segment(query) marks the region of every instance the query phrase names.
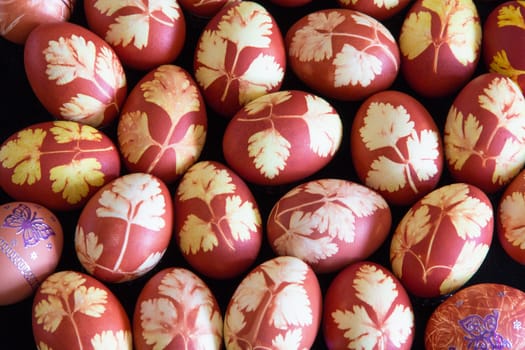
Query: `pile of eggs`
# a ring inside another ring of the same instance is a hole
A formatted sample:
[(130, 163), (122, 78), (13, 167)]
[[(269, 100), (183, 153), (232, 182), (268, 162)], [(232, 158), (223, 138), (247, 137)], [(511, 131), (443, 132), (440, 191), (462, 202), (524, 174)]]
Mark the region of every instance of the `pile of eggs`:
[[(117, 1), (0, 1), (1, 67), (7, 91), (1, 94), (0, 185), (0, 317), (2, 337), (8, 344), (46, 349), (308, 349), (396, 349), (523, 348), (525, 285), (511, 275), (525, 265), (525, 244), (522, 214), (525, 209), (525, 65), (521, 47), (525, 40), (525, 5), (519, 1), (346, 1), (340, 0), (202, 1), (178, 0), (124, 2)], [(12, 339), (13, 330), (32, 333), (23, 339)]]

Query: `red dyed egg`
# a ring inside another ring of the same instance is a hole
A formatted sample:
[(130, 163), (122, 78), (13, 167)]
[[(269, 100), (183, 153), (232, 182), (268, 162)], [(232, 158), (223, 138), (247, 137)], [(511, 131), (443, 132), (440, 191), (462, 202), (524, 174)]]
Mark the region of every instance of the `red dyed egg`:
[(213, 161), (200, 161), (191, 166), (183, 176), (177, 187), (174, 199), (175, 213), (175, 228), (174, 232), (177, 243), (184, 257), (195, 270), (209, 277), (221, 279), (236, 277), (250, 267), (258, 255), (262, 242), (262, 224), (258, 206), (250, 190), (241, 178), (223, 164)]
[(113, 180), (102, 188), (92, 197), (81, 211), (75, 231), (75, 250), (80, 263), (90, 274), (103, 281), (116, 283), (133, 280), (147, 273), (156, 266), (166, 251), (172, 235), (173, 215), (172, 202), (168, 188), (161, 180), (151, 175), (143, 173), (129, 173)]
[(49, 113), (58, 119), (75, 121), (87, 124), (97, 128), (107, 126), (117, 117), (127, 92), (127, 85), (125, 73), (119, 59), (111, 48), (106, 42), (89, 30), (71, 22), (59, 22), (40, 25), (32, 31), (28, 37), (24, 47), (24, 64), (27, 77), (32, 89), (36, 96)]
[(342, 123), (338, 113), (325, 99), (309, 93), (296, 90), (275, 92), (255, 99), (242, 108), (229, 122), (223, 136), (223, 151), (227, 164), (248, 182), (263, 185), (279, 185), (301, 180), (321, 169), (332, 160), (341, 143), (342, 135)]
[(31, 125), (17, 132), (4, 141), (0, 148), (0, 187), (11, 197), (19, 201), (26, 201), (38, 203), (52, 210), (71, 210), (81, 208), (98, 189), (119, 175), (120, 171), (120, 161), (118, 151), (110, 138), (100, 131), (88, 125), (70, 121), (50, 121)]
[(513, 179), (525, 164), (525, 99), (518, 85), (512, 79), (497, 73), (485, 73), (475, 78), (464, 87), (456, 97), (449, 111), (444, 127), (444, 142), (446, 162), (452, 176), (458, 181), (471, 183), (488, 193), (493, 193), (501, 189)]
[(292, 8), (295, 7), (299, 7), (310, 3), (314, 0), (271, 0), (269, 1), (279, 6)]
[(521, 290), (503, 284), (493, 283), (479, 283), (467, 287), (459, 291), (447, 299), (434, 310), (427, 322), (424, 335), (425, 349), (429, 350), (454, 349), (520, 349), (525, 347), (525, 327), (523, 327), (523, 320), (525, 316), (525, 295)]
[(276, 21), (262, 5), (252, 1), (239, 1), (227, 6), (222, 9), (209, 21), (198, 39), (194, 57), (194, 75), (197, 83), (201, 89), (207, 105), (217, 113), (225, 117), (230, 118), (246, 103), (260, 96), (279, 90), (283, 81), (286, 64), (286, 57), (282, 35)]
[(185, 349), (197, 349), (218, 350), (223, 348), (223, 320), (220, 308), (213, 294), (203, 280), (188, 269), (175, 268), (166, 268), (158, 272), (146, 282), (137, 299), (133, 319), (133, 329), (134, 345), (136, 350), (151, 349), (164, 349), (168, 350)]
[(525, 3), (522, 1), (507, 1), (494, 8), (487, 17), (483, 25), (483, 57), (486, 67), (492, 72), (496, 72), (507, 76), (517, 83), (522, 91), (525, 91), (525, 58), (522, 44), (525, 40), (525, 25), (524, 21), (525, 13)]
[(177, 58), (183, 47), (186, 35), (186, 25), (184, 15), (177, 0), (143, 1), (129, 1), (119, 2), (92, 0), (85, 0), (84, 5), (84, 10), (88, 26), (91, 30), (105, 40), (115, 51), (124, 66), (141, 70), (150, 70), (161, 64), (169, 64)]
[(453, 183), (438, 188), (427, 194), (415, 203), (404, 215), (393, 233), (390, 249), (390, 260), (394, 274), (402, 283), (409, 293), (422, 297), (435, 297), (451, 293), (463, 286), (477, 271), (483, 262), (489, 250), (492, 241), (494, 220), (492, 205), (486, 194), (476, 187), (465, 183)]
[(390, 90), (377, 93), (371, 96), (361, 104), (354, 118), (350, 137), (351, 143), (350, 149), (355, 170), (361, 181), (369, 187), (377, 191), (390, 203), (397, 205), (411, 205), (418, 199), (435, 188), (441, 176), (443, 168), (443, 148), (439, 131), (433, 118), (424, 106), (408, 94), (401, 92)]
[(222, 8), (231, 4), (241, 1), (242, 0), (177, 0), (182, 8), (189, 13), (195, 16), (207, 18), (210, 18), (217, 14)]
[(273, 258), (262, 263), (247, 274), (237, 287), (226, 309), (224, 321), (224, 340), (227, 349), (310, 349), (314, 342), (319, 328), (321, 319), (322, 297), (319, 283), (315, 274), (308, 264), (297, 258), (288, 256)]
[(328, 349), (411, 349), (415, 331), (415, 323), (413, 309), (408, 295), (403, 286), (391, 272), (382, 266), (368, 261), (361, 261), (347, 267), (336, 275), (329, 285), (324, 298), (322, 323), (324, 339)]
[(173, 65), (161, 65), (150, 72), (140, 80), (130, 93), (122, 109), (122, 113), (119, 119), (117, 131), (119, 149), (124, 158), (126, 168), (132, 172), (142, 172), (149, 173), (158, 177), (166, 183), (171, 183), (178, 179), (184, 171), (197, 160), (205, 144), (207, 128), (207, 120), (206, 109), (197, 86), (190, 75), (183, 68)]
[(353, 262), (367, 258), (384, 242), (390, 231), (391, 225), (391, 212), (386, 202), (379, 194), (362, 185), (341, 179), (321, 179), (302, 183), (277, 200), (268, 217), (266, 228), (269, 243), (276, 255), (289, 255), (297, 257), (308, 263), (316, 273), (334, 272)]
[(20, 0), (12, 1), (9, 0), (0, 2), (0, 35), (6, 39), (17, 44), (25, 44), (27, 37), (32, 30), (39, 25), (45, 23), (63, 22), (69, 20), (74, 8), (76, 4), (76, 0)]
[(132, 349), (132, 334), (129, 319), (121, 303), (108, 287), (96, 279), (86, 274), (80, 272), (65, 270), (50, 275), (41, 285), (37, 291), (33, 300), (32, 315), (32, 327), (34, 340), (39, 349), (71, 350), (92, 349)]
[(343, 8), (359, 11), (369, 15), (379, 20), (383, 20), (388, 19), (399, 13), (402, 10), (410, 3), (410, 0), (393, 0), (381, 1), (359, 0), (337, 0), (338, 4)]
[(0, 208), (0, 271), (3, 281), (0, 285), (0, 305), (7, 305), (16, 303), (29, 297), (33, 294), (44, 279), (55, 271), (61, 257), (63, 246), (63, 232), (61, 224), (56, 216), (46, 208), (30, 202), (10, 202), (3, 204)]
[(311, 13), (303, 17), (293, 24), (286, 34), (285, 43), (291, 69), (300, 80), (308, 86), (324, 96), (342, 100), (361, 100), (376, 92), (386, 89), (391, 86), (398, 74), (400, 61), (398, 47), (395, 39), (387, 27), (377, 20), (361, 12), (347, 9), (326, 9)]

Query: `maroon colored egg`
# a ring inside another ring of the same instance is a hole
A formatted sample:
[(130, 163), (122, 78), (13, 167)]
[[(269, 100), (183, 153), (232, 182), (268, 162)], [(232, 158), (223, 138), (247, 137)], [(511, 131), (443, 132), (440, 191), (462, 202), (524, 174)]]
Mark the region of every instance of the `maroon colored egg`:
[(415, 323), (413, 309), (408, 295), (403, 286), (389, 270), (379, 264), (367, 261), (361, 261), (350, 265), (338, 273), (330, 283), (324, 297), (322, 326), (325, 343), (328, 349), (411, 349), (415, 331)]
[(186, 31), (186, 25), (184, 15), (177, 0), (143, 1), (133, 1), (115, 2), (109, 1), (87, 0), (84, 4), (84, 10), (88, 26), (92, 31), (102, 38), (112, 47), (124, 66), (134, 69), (143, 70), (150, 70), (159, 65), (171, 63), (178, 57), (185, 43)]
[(402, 25), (399, 40), (399, 45), (401, 53), (401, 70), (403, 77), (411, 88), (421, 95), (429, 97), (440, 97), (452, 95), (462, 88), (472, 77), (479, 61), (482, 35), (482, 29), (476, 6), (472, 0), (446, 1), (429, 2), (422, 0), (417, 0), (408, 11)]
[(194, 57), (194, 75), (197, 83), (201, 89), (206, 103), (213, 110), (220, 115), (229, 118), (248, 102), (260, 96), (279, 90), (283, 81), (286, 64), (286, 57), (282, 35), (274, 17), (261, 5), (252, 1), (240, 1), (226, 6), (210, 19), (197, 41)]
[(427, 322), (424, 335), (425, 349), (430, 350), (453, 349), (521, 349), (525, 347), (525, 327), (523, 327), (523, 320), (525, 316), (525, 294), (520, 290), (507, 285), (495, 283), (479, 283), (467, 287), (459, 291), (447, 299), (434, 310)]
[(484, 62), (489, 71), (496, 72), (509, 77), (519, 85), (521, 90), (525, 92), (525, 58), (522, 44), (525, 40), (525, 26), (524, 22), (525, 12), (525, 4), (521, 1), (507, 1), (495, 7), (488, 15), (483, 25), (483, 50), (482, 50)]
[(475, 78), (465, 86), (457, 96), (449, 110), (444, 127), (444, 144), (446, 161), (451, 175), (458, 181), (471, 183), (488, 193), (493, 193), (503, 188), (514, 178), (525, 164), (525, 99), (518, 85), (512, 79), (497, 73), (485, 73)]
[(353, 262), (367, 258), (380, 247), (390, 232), (392, 218), (387, 202), (377, 193), (362, 185), (342, 179), (322, 179), (301, 183), (276, 201), (268, 217), (266, 228), (268, 240), (274, 252), (278, 255), (288, 255), (297, 257), (309, 264), (316, 273), (327, 273), (334, 272)]
[(242, 0), (178, 0), (181, 7), (190, 14), (199, 17), (210, 18), (217, 14), (222, 8), (231, 4), (241, 1)]
[(149, 173), (158, 177), (168, 184), (178, 179), (199, 157), (206, 141), (207, 125), (206, 109), (198, 88), (191, 75), (182, 68), (174, 65), (161, 65), (144, 76), (132, 90), (126, 100), (118, 122), (117, 131), (119, 149), (124, 159), (125, 166), (129, 171)]
[(477, 271), (483, 262), (489, 250), (492, 241), (494, 220), (491, 202), (485, 193), (475, 186), (463, 183), (452, 183), (438, 188), (427, 194), (415, 203), (404, 215), (393, 233), (390, 249), (390, 260), (393, 272), (409, 292), (416, 296), (430, 298), (449, 294), (463, 286)]
[(110, 46), (102, 39), (89, 30), (71, 22), (59, 22), (40, 25), (32, 31), (28, 37), (24, 47), (24, 64), (27, 77), (31, 87), (36, 96), (48, 112), (58, 119), (75, 121), (87, 124), (98, 128), (110, 125), (117, 116), (127, 93), (127, 87), (126, 76), (120, 61)]
[(34, 340), (39, 349), (69, 350), (94, 349), (131, 349), (133, 344), (130, 322), (125, 309), (117, 298), (108, 287), (92, 276), (80, 272), (69, 270), (65, 270), (50, 275), (41, 285), (37, 291), (33, 300), (32, 315), (32, 327)]
[(397, 77), (400, 63), (399, 50), (395, 39), (389, 29), (376, 19), (361, 12), (347, 9), (326, 9), (316, 11), (301, 18), (292, 25), (285, 36), (285, 44), (291, 69), (302, 82), (322, 95), (331, 98), (342, 100), (361, 100), (376, 92), (389, 88)]
[(249, 268), (255, 260), (259, 252), (262, 242), (262, 224), (258, 206), (249, 188), (239, 176), (226, 166), (216, 161), (200, 161), (191, 166), (181, 178), (174, 197), (175, 217), (175, 227), (174, 234), (182, 255), (195, 270), (209, 277), (220, 279), (232, 278), (238, 276)]
[(260, 97), (245, 105), (229, 122), (223, 136), (223, 154), (229, 166), (248, 182), (263, 185), (281, 185), (301, 180), (325, 167), (333, 158), (340, 146), (342, 138), (342, 124), (339, 114), (326, 100), (310, 93), (297, 90), (289, 90), (271, 93)]
[(389, 19), (404, 9), (410, 2), (410, 0), (401, 0), (381, 1), (359, 0), (337, 0), (338, 5), (343, 8), (359, 11), (371, 16), (379, 20), (384, 20)]
[(291, 8), (303, 6), (308, 4), (312, 2), (314, 0), (271, 0), (269, 1), (279, 6)]
[(27, 37), (32, 30), (40, 24), (46, 23), (63, 22), (69, 20), (76, 4), (76, 0), (43, 0), (39, 1), (29, 0), (23, 0), (9, 1), (0, 1), (0, 35), (6, 39), (17, 44), (25, 44)]
[(0, 285), (0, 306), (13, 304), (23, 300), (33, 295), (42, 281), (55, 271), (62, 254), (63, 244), (63, 232), (61, 223), (55, 215), (49, 209), (30, 202), (7, 202), (0, 207), (0, 253), (0, 271), (3, 281)]
[(505, 189), (498, 202), (496, 217), (496, 230), (499, 241), (505, 252), (515, 261), (521, 264), (525, 265), (525, 236), (524, 232), (525, 222), (525, 170), (522, 170), (509, 184)]
[(137, 279), (151, 270), (157, 265), (167, 249), (172, 235), (173, 217), (172, 201), (167, 186), (159, 179), (149, 174), (141, 173), (129, 173), (116, 178), (102, 188), (92, 197), (81, 211), (76, 227), (74, 240), (76, 253), (79, 261), (88, 273), (101, 280), (107, 282), (118, 283)]
[(246, 275), (237, 287), (226, 309), (224, 321), (224, 340), (227, 349), (310, 349), (317, 335), (321, 320), (322, 304), (322, 295), (317, 277), (309, 265), (297, 258), (289, 256), (270, 258), (256, 267)]
[(133, 331), (134, 345), (136, 350), (157, 349), (175, 350), (180, 349), (197, 349), (218, 350), (223, 348), (223, 320), (220, 308), (214, 296), (208, 286), (195, 274), (188, 269), (174, 267), (164, 269), (158, 272), (146, 282), (137, 299), (133, 317)]
[(104, 185), (118, 176), (120, 172), (120, 161), (118, 151), (116, 147), (108, 136), (91, 126), (71, 121), (51, 121), (34, 124), (26, 127), (17, 132), (4, 141), (0, 148), (0, 186), (9, 196), (18, 201), (27, 201), (40, 204), (51, 210), (61, 211), (78, 209), (82, 207), (95, 192)]
[(388, 202), (397, 205), (411, 205), (418, 199), (435, 188), (442, 174), (444, 153), (440, 133), (432, 116), (424, 106), (414, 98), (403, 92), (389, 90), (377, 93), (371, 96), (360, 105), (353, 121), (350, 138), (350, 147), (354, 168), (361, 182), (380, 193)]

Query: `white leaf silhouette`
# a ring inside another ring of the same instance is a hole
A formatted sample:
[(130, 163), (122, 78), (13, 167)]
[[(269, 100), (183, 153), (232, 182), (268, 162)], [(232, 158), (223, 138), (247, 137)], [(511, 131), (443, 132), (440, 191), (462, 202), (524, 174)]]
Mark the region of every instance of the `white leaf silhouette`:
[(495, 162), (495, 166), (492, 178), (492, 183), (496, 183), (502, 185), (506, 184), (516, 176), (521, 170), (525, 162), (525, 148), (523, 143), (511, 138), (507, 138), (500, 152), (499, 156), (496, 157)]
[[(391, 159), (382, 155), (373, 161), (367, 174), (366, 180), (366, 184), (372, 188), (381, 190), (382, 191), (394, 192), (406, 186), (406, 174), (407, 168), (405, 164), (392, 161)], [(388, 177), (384, 175), (388, 173)]]
[(257, 210), (256, 210), (251, 202), (247, 201), (243, 203), (241, 197), (237, 196), (230, 196), (226, 199), (225, 208), (225, 216), (228, 220), (228, 224), (230, 228), (232, 237), (236, 240), (241, 241), (248, 241), (252, 236), (252, 232), (256, 232), (261, 220)]
[(447, 117), (444, 129), (444, 138), (445, 150), (449, 163), (457, 170), (462, 169), (466, 161), (474, 154), (476, 154), (476, 145), (484, 128), (473, 114), (469, 114), (465, 119), (462, 112), (457, 110), (456, 106), (452, 106)]
[(303, 285), (295, 283), (288, 283), (275, 295), (274, 302), (274, 306), (271, 311), (270, 322), (275, 328), (282, 330), (286, 330), (290, 328), (290, 326), (307, 326), (313, 323), (313, 316), (310, 301)]
[[(435, 131), (424, 129), (426, 130), (421, 130), (419, 136), (416, 132), (412, 132), (411, 136), (407, 140), (407, 148), (409, 156), (409, 165), (415, 172), (419, 180), (424, 181), (429, 179), (438, 173), (438, 169), (436, 164), (436, 160), (439, 156), (439, 136)], [(407, 172), (407, 176), (411, 177), (412, 175)]]
[(248, 151), (250, 156), (253, 160), (255, 167), (267, 178), (272, 179), (276, 177), (284, 168), (290, 153), (291, 144), (274, 128), (269, 128), (253, 134), (248, 141)]
[(197, 198), (202, 200), (209, 204), (218, 195), (235, 193), (236, 187), (230, 175), (227, 170), (218, 168), (213, 162), (207, 161), (203, 161), (193, 164), (184, 175), (177, 189), (177, 194), (182, 202), (193, 198)]
[(506, 195), (501, 201), (499, 209), (500, 221), (503, 228), (505, 239), (514, 246), (525, 250), (525, 217), (522, 212), (525, 212), (525, 193), (517, 191), (509, 195)]
[(243, 105), (257, 98), (266, 94), (273, 89), (281, 84), (284, 74), (284, 68), (278, 63), (277, 63), (274, 56), (268, 55), (262, 53), (250, 62), (248, 69), (239, 77), (239, 104)]
[(107, 106), (99, 100), (89, 95), (78, 93), (68, 101), (64, 103), (60, 108), (60, 115), (66, 119), (69, 120), (81, 122), (89, 121), (89, 125), (96, 126), (100, 125), (104, 118), (104, 113)]
[(353, 86), (360, 85), (364, 87), (369, 86), (376, 76), (382, 73), (382, 62), (374, 55), (358, 50), (354, 46), (345, 43), (341, 51), (336, 56), (333, 61), (335, 68), (334, 86), (339, 87), (346, 86), (350, 84)]
[(196, 52), (197, 61), (201, 64), (197, 69), (195, 73), (195, 77), (199, 84), (205, 89), (206, 89), (219, 78), (223, 77), (226, 71), (225, 62), (226, 55), (225, 55), (228, 43), (228, 41), (223, 38), (215, 31), (205, 30), (202, 34), (202, 38)]
[(308, 95), (306, 97), (307, 112), (303, 116), (303, 120), (307, 123), (311, 150), (321, 157), (326, 157), (335, 153), (340, 144), (342, 136), (342, 124), (338, 114), (328, 102), (318, 96)]
[(280, 350), (299, 349), (300, 343), (302, 339), (302, 332), (300, 328), (292, 329), (287, 330), (284, 336), (281, 334), (277, 334), (272, 341), (272, 346), (274, 346), (276, 350)]

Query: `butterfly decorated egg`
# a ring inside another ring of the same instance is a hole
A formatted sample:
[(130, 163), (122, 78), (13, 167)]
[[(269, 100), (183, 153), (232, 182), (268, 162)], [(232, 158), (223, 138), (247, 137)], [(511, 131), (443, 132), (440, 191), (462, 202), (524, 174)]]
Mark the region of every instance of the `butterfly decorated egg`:
[(179, 4), (185, 11), (194, 16), (206, 18), (210, 18), (217, 14), (222, 8), (236, 2), (242, 1), (240, 0), (178, 0)]
[(174, 233), (177, 244), (184, 258), (195, 270), (206, 276), (218, 279), (223, 279), (236, 277), (247, 270), (254, 263), (262, 244), (262, 221), (257, 202), (245, 182), (238, 175), (225, 165), (216, 161), (203, 160), (192, 165), (182, 177), (178, 185), (173, 199), (175, 223)]
[(309, 264), (316, 273), (331, 273), (339, 270), (349, 264), (370, 257), (386, 239), (390, 231), (392, 218), (389, 206), (382, 196), (361, 184), (341, 179), (326, 178), (302, 183), (292, 189), (276, 201), (267, 220), (266, 229), (268, 241), (276, 255), (289, 255), (297, 257)]
[(505, 189), (498, 201), (496, 213), (496, 231), (499, 242), (506, 253), (515, 261), (525, 266), (525, 248), (523, 230), (525, 226), (525, 218), (523, 214), (525, 207), (525, 170), (521, 170), (519, 174), (513, 179)]
[(390, 262), (393, 273), (410, 293), (419, 297), (430, 298), (448, 295), (462, 287), (479, 269), (488, 253), (492, 241), (494, 220), (492, 204), (486, 194), (475, 186), (464, 183), (452, 183), (437, 188), (427, 194), (412, 205), (401, 219), (394, 231), (390, 246)]
[(362, 183), (378, 192), (390, 203), (397, 205), (410, 205), (437, 186), (442, 174), (444, 153), (440, 133), (432, 116), (423, 105), (413, 97), (401, 91), (386, 90), (372, 95), (361, 104), (353, 120), (350, 137), (350, 149), (355, 170)]
[(88, 27), (95, 33), (102, 38), (113, 48), (123, 65), (128, 68), (140, 70), (150, 70), (162, 64), (168, 64), (176, 59), (184, 46), (186, 34), (186, 24), (183, 12), (177, 0), (143, 1), (121, 2), (116, 3), (109, 1), (85, 0), (83, 5)]
[(238, 111), (229, 122), (223, 135), (223, 154), (229, 166), (248, 182), (260, 185), (280, 185), (299, 181), (321, 169), (331, 161), (340, 147), (343, 132), (341, 117), (331, 104), (319, 96), (299, 90), (284, 90), (267, 94), (251, 101)]
[(343, 8), (359, 11), (371, 16), (379, 20), (386, 20), (391, 18), (407, 7), (411, 0), (376, 1), (362, 0), (337, 0), (338, 5)]
[(321, 324), (322, 296), (321, 291), (317, 277), (310, 266), (298, 258), (289, 256), (282, 256), (268, 259), (254, 268), (241, 280), (230, 299), (225, 312), (224, 321), (224, 341), (227, 349), (311, 349)]
[(16, 303), (29, 297), (34, 293), (45, 278), (55, 271), (62, 254), (63, 244), (63, 230), (60, 222), (53, 212), (43, 206), (29, 202), (11, 202), (0, 205), (0, 271), (3, 281), (0, 285), (0, 305), (7, 305)]
[(472, 77), (479, 61), (482, 35), (482, 29), (476, 6), (472, 0), (447, 1), (430, 1), (418, 0), (412, 4), (403, 21), (399, 38), (399, 45), (401, 53), (401, 72), (408, 85), (418, 94), (429, 97), (440, 97), (452, 95), (462, 88)]
[(491, 10), (483, 25), (483, 29), (482, 54), (485, 65), (489, 71), (502, 74), (511, 78), (519, 85), (521, 90), (525, 92), (525, 57), (523, 54), (523, 48), (521, 44), (525, 39), (525, 28), (524, 24), (525, 8), (523, 1), (504, 1)]
[(285, 44), (290, 67), (294, 74), (305, 84), (323, 96), (345, 101), (356, 101), (361, 100), (376, 92), (389, 88), (397, 77), (400, 63), (399, 51), (395, 38), (386, 26), (374, 18), (359, 11), (340, 8), (335, 8), (315, 11), (301, 18), (290, 27), (285, 36)]
[(105, 282), (118, 283), (137, 279), (151, 270), (158, 264), (166, 251), (172, 235), (173, 214), (172, 203), (169, 191), (165, 183), (155, 176), (144, 173), (127, 173), (113, 180), (100, 189), (86, 204), (82, 210), (77, 222), (74, 239), (75, 249), (79, 261), (88, 273)]
[(179, 349), (196, 349), (219, 350), (223, 348), (223, 318), (217, 301), (206, 283), (193, 272), (184, 268), (172, 267), (159, 271), (148, 280), (142, 289), (137, 299), (133, 317), (133, 333), (135, 349), (139, 350), (154, 349), (174, 350)]
[(126, 311), (117, 297), (108, 287), (97, 279), (87, 274), (71, 270), (63, 270), (52, 274), (44, 280), (35, 294), (32, 307), (32, 326), (34, 341), (39, 349), (71, 350), (92, 349), (132, 349), (133, 342), (130, 322)]
[(207, 125), (207, 118), (206, 109), (198, 88), (191, 76), (183, 68), (174, 65), (164, 64), (152, 70), (141, 79), (130, 93), (124, 104), (117, 126), (117, 133), (119, 149), (123, 157), (126, 168), (132, 172), (142, 172), (149, 173), (158, 177), (166, 183), (171, 184), (176, 180), (198, 159), (206, 141)]
[(88, 29), (72, 22), (58, 22), (38, 25), (29, 35), (24, 46), (24, 64), (26, 75), (33, 92), (46, 110), (57, 119), (75, 121), (90, 125), (97, 128), (109, 126), (116, 118), (127, 93), (127, 81), (121, 62), (111, 47), (104, 40)]
[(103, 132), (91, 126), (73, 121), (58, 120), (32, 124), (20, 130), (9, 137), (0, 145), (0, 186), (9, 196), (18, 201), (28, 201), (41, 204), (51, 210), (64, 211), (80, 209), (98, 189), (119, 175), (120, 171), (120, 160), (118, 151), (112, 140)]
[(196, 45), (193, 64), (195, 79), (201, 90), (206, 103), (216, 113), (226, 118), (230, 118), (244, 105), (257, 97), (279, 90), (283, 82), (286, 64), (286, 57), (282, 35), (275, 20), (265, 7), (255, 1), (238, 1), (224, 7), (209, 20), (198, 39)]
[(444, 139), (445, 161), (451, 175), (456, 181), (467, 182), (476, 186), (488, 193), (494, 193), (505, 187), (519, 172), (525, 164), (525, 98), (519, 87), (511, 78), (497, 73), (490, 72), (479, 75), (468, 83), (456, 96), (449, 110), (444, 127)]
[(0, 12), (2, 15), (0, 19), (0, 28), (2, 28), (1, 36), (10, 41), (19, 44), (24, 44), (30, 32), (38, 25), (44, 23), (68, 21), (76, 4), (76, 0), (43, 0), (39, 1), (29, 0), (18, 0), (16, 1), (4, 1), (0, 2)]
[(386, 268), (374, 262), (364, 260), (351, 264), (339, 272), (329, 284), (323, 300), (323, 309), (322, 330), (325, 343), (328, 350), (343, 349), (399, 349), (410, 350), (415, 334), (415, 318), (409, 295), (396, 277)]
[(426, 324), (424, 334), (424, 342), (426, 350), (451, 349), (521, 349), (525, 347), (525, 328), (523, 322), (525, 315), (525, 294), (521, 290), (509, 285), (497, 283), (478, 283), (463, 288), (442, 302), (431, 314)]

